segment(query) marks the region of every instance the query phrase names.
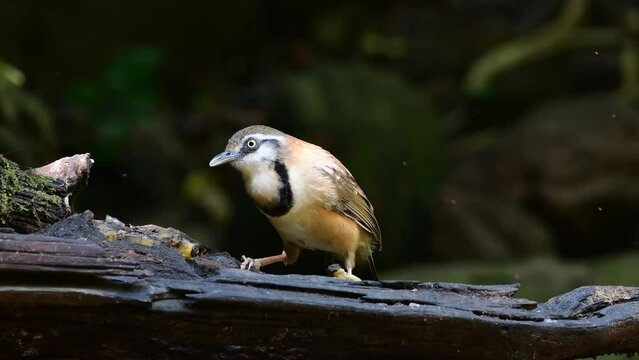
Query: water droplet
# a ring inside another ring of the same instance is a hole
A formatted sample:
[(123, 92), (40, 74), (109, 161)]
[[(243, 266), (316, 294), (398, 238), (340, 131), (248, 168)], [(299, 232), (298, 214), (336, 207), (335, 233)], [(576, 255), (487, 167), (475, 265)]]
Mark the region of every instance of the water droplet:
[(598, 51), (594, 51), (595, 56), (596, 55), (599, 55), (599, 52)]

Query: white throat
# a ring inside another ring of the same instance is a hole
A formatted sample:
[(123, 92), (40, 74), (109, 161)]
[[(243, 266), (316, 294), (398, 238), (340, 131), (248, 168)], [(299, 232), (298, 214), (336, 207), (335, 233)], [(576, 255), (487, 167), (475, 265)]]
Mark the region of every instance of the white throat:
[(253, 200), (259, 203), (268, 203), (278, 199), (279, 195), (279, 190), (281, 186), (280, 178), (274, 169), (272, 164), (265, 163), (246, 171), (242, 172), (246, 190)]
[(274, 139), (279, 143), (265, 141), (260, 146), (257, 150), (230, 164), (242, 173), (246, 190), (253, 200), (258, 203), (268, 203), (279, 199), (279, 190), (282, 185), (279, 176), (275, 170), (275, 162), (279, 160), (279, 152), (284, 143), (285, 139), (280, 136), (252, 135), (250, 137), (264, 141), (265, 140)]

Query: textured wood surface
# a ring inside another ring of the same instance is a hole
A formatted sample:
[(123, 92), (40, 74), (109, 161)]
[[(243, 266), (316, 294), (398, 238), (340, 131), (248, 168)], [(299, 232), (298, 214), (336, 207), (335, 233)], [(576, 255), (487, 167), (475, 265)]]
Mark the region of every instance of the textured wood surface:
[[(325, 359), (392, 358), (477, 359), (567, 359), (617, 352), (631, 353), (639, 350), (639, 288), (608, 286), (583, 287), (541, 303), (515, 297), (518, 285), (482, 286), (411, 281), (347, 282), (323, 276), (271, 275), (236, 269), (237, 261), (224, 254), (206, 254), (203, 248), (188, 261), (165, 242), (132, 242), (128, 230), (144, 237), (143, 229), (92, 220), (91, 213), (73, 216), (39, 234), (0, 233), (0, 347), (8, 357), (97, 358)], [(110, 240), (96, 228), (118, 227), (121, 236)], [(154, 232), (147, 235), (162, 238), (163, 228), (149, 227)], [(50, 236), (59, 232), (68, 233), (63, 237)], [(67, 236), (70, 229), (77, 237)]]

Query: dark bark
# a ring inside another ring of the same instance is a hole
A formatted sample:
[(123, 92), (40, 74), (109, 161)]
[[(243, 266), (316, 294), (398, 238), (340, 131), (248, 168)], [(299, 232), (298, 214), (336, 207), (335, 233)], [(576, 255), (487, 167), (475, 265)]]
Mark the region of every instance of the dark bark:
[[(9, 357), (81, 358), (225, 358), (274, 359), (382, 358), (489, 359), (569, 359), (606, 353), (639, 351), (639, 288), (608, 286), (583, 287), (541, 303), (514, 297), (519, 285), (481, 286), (410, 281), (347, 282), (322, 276), (270, 275), (236, 269), (237, 261), (224, 254), (206, 254), (204, 248), (196, 247), (184, 258), (179, 243), (193, 240), (171, 228), (125, 226), (117, 221), (94, 221), (89, 213), (73, 216), (39, 234), (0, 233), (0, 348)], [(167, 243), (167, 233), (176, 239)]]

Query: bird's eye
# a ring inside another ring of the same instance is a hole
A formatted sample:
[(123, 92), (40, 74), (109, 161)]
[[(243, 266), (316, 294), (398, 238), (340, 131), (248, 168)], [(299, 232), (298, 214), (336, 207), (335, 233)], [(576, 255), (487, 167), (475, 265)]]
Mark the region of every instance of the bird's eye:
[(257, 144), (258, 143), (254, 140), (253, 139), (249, 140), (246, 144), (248, 148), (255, 148)]

